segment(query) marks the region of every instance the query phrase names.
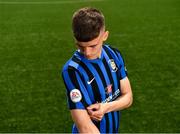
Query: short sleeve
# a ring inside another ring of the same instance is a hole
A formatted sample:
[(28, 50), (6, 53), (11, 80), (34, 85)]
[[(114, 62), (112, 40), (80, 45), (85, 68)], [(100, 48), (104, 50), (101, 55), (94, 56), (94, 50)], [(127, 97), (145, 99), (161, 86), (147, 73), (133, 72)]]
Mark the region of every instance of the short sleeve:
[(126, 77), (127, 75), (127, 70), (125, 66), (123, 58), (120, 56), (119, 55), (120, 64), (118, 72), (118, 74), (120, 78), (120, 80)]
[(62, 76), (66, 89), (67, 100), (69, 108), (70, 109), (87, 109), (85, 108), (91, 104), (91, 103), (88, 93), (84, 84), (83, 85), (83, 81), (80, 73), (76, 70), (73, 68), (69, 68), (68, 66), (68, 69), (62, 71)]
[(125, 78), (127, 75), (127, 71), (124, 60), (119, 50), (115, 49), (114, 49), (117, 57), (118, 59), (118, 75), (120, 80)]

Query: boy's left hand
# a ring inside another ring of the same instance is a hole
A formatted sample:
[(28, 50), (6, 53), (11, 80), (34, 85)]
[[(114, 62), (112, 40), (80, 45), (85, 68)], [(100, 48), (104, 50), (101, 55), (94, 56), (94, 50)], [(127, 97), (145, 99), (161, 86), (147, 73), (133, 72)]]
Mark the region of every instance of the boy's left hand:
[(104, 108), (104, 104), (100, 103), (95, 103), (97, 104), (93, 104), (88, 107), (87, 106), (87, 110), (89, 114), (90, 118), (96, 121), (101, 121), (105, 113)]

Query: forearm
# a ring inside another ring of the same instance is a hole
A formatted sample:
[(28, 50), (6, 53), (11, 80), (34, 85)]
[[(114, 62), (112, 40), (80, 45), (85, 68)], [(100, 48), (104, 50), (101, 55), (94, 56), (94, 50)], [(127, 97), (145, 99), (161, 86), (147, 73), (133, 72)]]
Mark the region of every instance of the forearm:
[(71, 110), (72, 120), (73, 118), (74, 123), (75, 123), (77, 128), (78, 128), (79, 133), (98, 133), (96, 134), (100, 133), (98, 129), (94, 124), (90, 118), (86, 110), (83, 110), (77, 109), (75, 110)]
[(121, 93), (122, 95), (114, 101), (107, 103), (102, 104), (103, 106), (104, 112), (107, 113), (113, 111), (118, 111), (124, 109), (128, 107), (132, 104), (133, 100), (133, 97), (130, 83), (128, 78), (127, 77), (121, 80), (120, 81), (120, 86), (121, 84), (120, 90), (121, 88)]
[(107, 113), (113, 111), (117, 111), (127, 108), (131, 105), (133, 101), (132, 92), (131, 92), (127, 94), (125, 94), (123, 95), (118, 98), (114, 101), (107, 103), (102, 104), (104, 108), (104, 112)]

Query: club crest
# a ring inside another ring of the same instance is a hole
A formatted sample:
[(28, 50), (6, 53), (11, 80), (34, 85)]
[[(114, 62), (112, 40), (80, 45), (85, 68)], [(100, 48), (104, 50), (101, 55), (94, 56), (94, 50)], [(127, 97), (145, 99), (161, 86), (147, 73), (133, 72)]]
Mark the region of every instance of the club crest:
[(107, 62), (109, 63), (112, 70), (112, 72), (116, 72), (118, 69), (114, 61), (114, 59), (111, 59)]

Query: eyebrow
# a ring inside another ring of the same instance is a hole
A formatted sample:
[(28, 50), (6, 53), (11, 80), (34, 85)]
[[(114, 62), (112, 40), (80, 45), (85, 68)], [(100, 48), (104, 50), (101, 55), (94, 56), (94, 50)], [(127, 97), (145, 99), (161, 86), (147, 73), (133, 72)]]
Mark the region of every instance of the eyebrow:
[(99, 44), (95, 44), (88, 47), (93, 47), (98, 45)]
[[(92, 45), (87, 47), (93, 47), (98, 45), (99, 44), (96, 44)], [(84, 46), (79, 45), (81, 44), (76, 43), (77, 46), (82, 47)]]

